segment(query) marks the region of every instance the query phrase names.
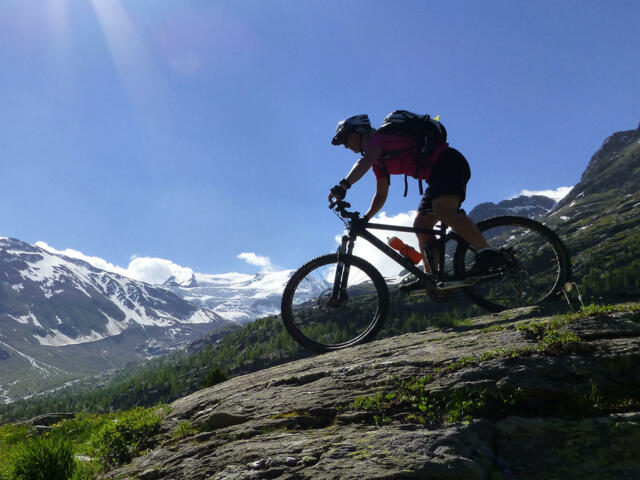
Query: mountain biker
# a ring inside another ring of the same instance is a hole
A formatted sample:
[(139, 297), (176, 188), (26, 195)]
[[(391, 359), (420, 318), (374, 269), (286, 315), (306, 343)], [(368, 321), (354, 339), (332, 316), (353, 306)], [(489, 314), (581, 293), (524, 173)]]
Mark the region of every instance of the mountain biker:
[[(329, 203), (344, 199), (347, 191), (354, 183), (361, 179), (368, 170), (372, 169), (376, 178), (376, 190), (369, 208), (363, 217), (367, 223), (381, 210), (387, 198), (391, 174), (402, 174), (414, 176), (427, 182), (429, 186), (421, 200), (413, 226), (420, 229), (432, 229), (439, 220), (444, 221), (476, 251), (476, 262), (467, 274), (472, 276), (487, 272), (504, 265), (505, 261), (502, 255), (490, 248), (476, 224), (459, 209), (466, 196), (466, 185), (470, 178), (470, 169), (466, 159), (459, 151), (444, 143), (434, 149), (428, 162), (432, 167), (416, 172), (416, 152), (412, 153), (410, 147), (416, 140), (404, 136), (379, 133), (372, 127), (367, 114), (359, 114), (339, 122), (332, 144), (342, 145), (360, 156), (344, 179), (330, 189)], [(423, 254), (423, 263), (427, 273), (438, 268), (437, 261), (439, 257), (434, 235), (417, 233), (420, 250)], [(403, 288), (406, 292), (431, 287), (418, 281)], [(432, 258), (433, 266), (428, 262)]]

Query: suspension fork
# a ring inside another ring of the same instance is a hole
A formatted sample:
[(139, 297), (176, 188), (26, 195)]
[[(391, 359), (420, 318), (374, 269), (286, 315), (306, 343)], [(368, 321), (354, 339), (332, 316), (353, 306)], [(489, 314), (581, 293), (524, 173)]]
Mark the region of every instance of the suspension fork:
[(339, 306), (348, 300), (348, 296), (346, 290), (347, 289), (350, 266), (349, 264), (345, 264), (341, 259), (345, 254), (350, 255), (352, 254), (354, 246), (355, 238), (350, 235), (344, 235), (337, 251), (338, 260), (336, 266), (336, 270), (334, 279), (332, 295), (329, 301), (332, 306)]
[(442, 220), (440, 223), (440, 234), (438, 250), (438, 254), (439, 258), (438, 260), (439, 266), (438, 271), (436, 275), (442, 281), (445, 277), (446, 267), (445, 263), (446, 255), (446, 242), (447, 238), (446, 231), (448, 227)]

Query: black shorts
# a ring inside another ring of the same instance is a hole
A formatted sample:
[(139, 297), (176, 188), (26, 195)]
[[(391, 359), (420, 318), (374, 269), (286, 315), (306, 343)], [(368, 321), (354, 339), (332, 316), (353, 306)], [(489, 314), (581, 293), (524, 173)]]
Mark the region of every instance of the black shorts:
[(453, 148), (447, 148), (440, 156), (432, 171), (428, 182), (429, 186), (426, 191), (417, 210), (421, 214), (426, 214), (433, 211), (432, 203), (436, 198), (449, 195), (459, 195), (461, 204), (466, 197), (466, 187), (471, 175), (469, 165), (465, 157), (457, 150)]

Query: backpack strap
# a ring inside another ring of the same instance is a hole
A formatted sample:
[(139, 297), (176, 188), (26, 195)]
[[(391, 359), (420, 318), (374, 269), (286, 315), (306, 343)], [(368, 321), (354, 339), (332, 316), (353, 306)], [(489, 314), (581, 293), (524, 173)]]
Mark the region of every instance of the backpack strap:
[[(421, 169), (421, 167), (432, 168), (438, 160), (440, 156), (445, 150), (449, 148), (449, 144), (445, 142), (438, 146), (433, 151), (422, 165), (418, 162), (416, 170), (414, 177), (418, 179), (419, 191), (420, 195), (424, 194), (422, 179), (418, 178), (419, 172)], [(405, 177), (405, 198), (407, 195), (407, 187), (406, 174)]]
[[(404, 183), (405, 187), (404, 192), (404, 197), (407, 197), (408, 189), (408, 181), (407, 179), (408, 177), (405, 173), (404, 178)], [(423, 184), (422, 183), (422, 179), (418, 179), (419, 191), (420, 195), (424, 194)]]

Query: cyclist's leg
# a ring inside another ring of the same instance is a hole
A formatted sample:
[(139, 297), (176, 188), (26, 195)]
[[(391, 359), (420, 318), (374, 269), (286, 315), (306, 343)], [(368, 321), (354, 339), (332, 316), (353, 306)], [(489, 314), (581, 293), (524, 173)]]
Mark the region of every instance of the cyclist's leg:
[(505, 262), (503, 256), (490, 248), (486, 240), (474, 222), (458, 209), (466, 196), (466, 185), (470, 177), (470, 171), (468, 163), (462, 154), (454, 149), (448, 149), (443, 154), (434, 168), (430, 178), (430, 188), (432, 192), (432, 205), (434, 214), (438, 219), (443, 221), (459, 235), (477, 252), (476, 263), (467, 273), (471, 275), (475, 275), (501, 267)]
[[(424, 269), (427, 274), (439, 270), (439, 243), (434, 234), (416, 233), (423, 256)], [(418, 209), (417, 215), (414, 221), (414, 228), (432, 230), (438, 220), (433, 208), (431, 195), (433, 192), (428, 189), (423, 198)], [(434, 281), (425, 283), (418, 280), (401, 288), (401, 291), (408, 293), (415, 290), (426, 289), (426, 293), (432, 301), (441, 302), (450, 300), (453, 296), (453, 292), (442, 292), (437, 289)]]
[(464, 214), (459, 211), (460, 197), (456, 195), (449, 195), (436, 198), (433, 201), (435, 216), (442, 220), (448, 225), (470, 245), (476, 253), (476, 263), (467, 271), (467, 275), (471, 276), (480, 275), (499, 268), (505, 265), (506, 261), (503, 255), (490, 248), (485, 238), (475, 223)]
[[(429, 187), (422, 198), (418, 208), (416, 217), (414, 221), (414, 228), (427, 229), (433, 229), (438, 221), (437, 216), (434, 211), (433, 204), (434, 195), (437, 195), (437, 190)], [(435, 271), (439, 268), (439, 254), (437, 246), (438, 243), (434, 234), (426, 234), (416, 233), (418, 239), (420, 250), (423, 256), (423, 263), (425, 268), (425, 272), (428, 273)], [(432, 260), (433, 265), (430, 265), (429, 256)]]
[(459, 211), (461, 200), (459, 195), (444, 195), (436, 198), (432, 201), (435, 217), (439, 220), (443, 221), (472, 246), (475, 251), (489, 247), (481, 232), (473, 221), (463, 213)]
[[(428, 211), (422, 211), (419, 209), (413, 224), (414, 228), (425, 229), (433, 229), (438, 220), (432, 210)], [(423, 262), (426, 272), (428, 273), (432, 271), (431, 266), (430, 266), (426, 255), (427, 247), (430, 243), (435, 241), (435, 235), (431, 234), (416, 233), (418, 240), (420, 252), (423, 254)], [(437, 255), (433, 257), (437, 263)], [(437, 268), (437, 264), (432, 267)]]
[(429, 190), (431, 190), (431, 202), (434, 213), (438, 220), (442, 220), (476, 250), (486, 248), (488, 245), (475, 223), (459, 210), (462, 203), (466, 197), (466, 187), (471, 175), (469, 165), (465, 157), (457, 149), (449, 148), (443, 152), (437, 163), (434, 167), (429, 180)]

